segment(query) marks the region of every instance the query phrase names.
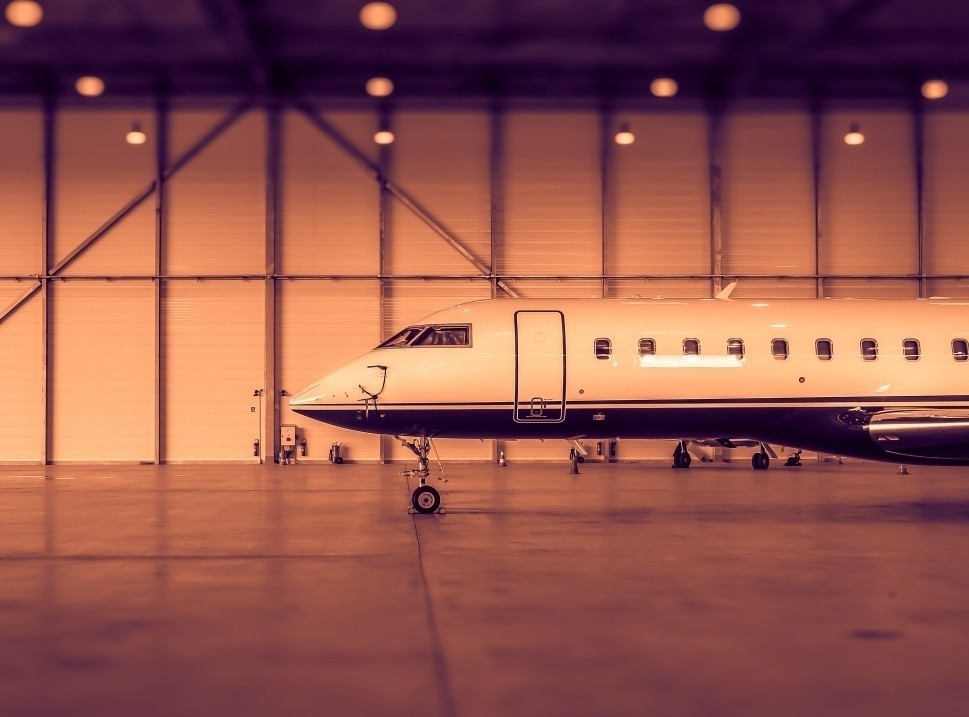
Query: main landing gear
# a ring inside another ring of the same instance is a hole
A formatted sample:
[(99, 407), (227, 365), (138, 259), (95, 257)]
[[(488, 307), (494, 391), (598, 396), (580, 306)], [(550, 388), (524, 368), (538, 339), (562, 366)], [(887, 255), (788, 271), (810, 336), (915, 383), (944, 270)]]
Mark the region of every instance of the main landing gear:
[(424, 514), (434, 513), (441, 509), (441, 497), (439, 492), (433, 487), (425, 483), (429, 474), (428, 459), (431, 444), (429, 439), (425, 436), (421, 436), (410, 441), (398, 437), (402, 445), (411, 450), (418, 457), (418, 466), (417, 470), (404, 471), (403, 475), (417, 477), (420, 485), (412, 491), (411, 502), (414, 510), (419, 513)]
[(769, 468), (770, 460), (765, 444), (761, 443), (760, 446), (760, 451), (754, 454), (753, 455), (751, 460), (752, 466), (755, 470), (765, 470)]
[(688, 444), (687, 441), (680, 441), (674, 450), (672, 468), (679, 469), (685, 469), (690, 467), (692, 459), (687, 449)]

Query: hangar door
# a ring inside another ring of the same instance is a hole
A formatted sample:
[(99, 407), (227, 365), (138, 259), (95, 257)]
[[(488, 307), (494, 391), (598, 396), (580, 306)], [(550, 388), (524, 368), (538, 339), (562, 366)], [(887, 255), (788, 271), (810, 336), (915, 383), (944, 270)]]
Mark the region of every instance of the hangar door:
[(521, 422), (562, 422), (565, 415), (565, 348), (564, 315), (558, 311), (520, 311), (515, 313), (516, 348), (515, 420)]

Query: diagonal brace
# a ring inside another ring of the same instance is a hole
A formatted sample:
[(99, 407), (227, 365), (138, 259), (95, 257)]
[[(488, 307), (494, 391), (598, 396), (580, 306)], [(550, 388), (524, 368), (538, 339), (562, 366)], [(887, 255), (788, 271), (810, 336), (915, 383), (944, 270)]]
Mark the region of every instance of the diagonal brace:
[[(156, 191), (157, 180), (152, 180), (127, 203), (82, 242), (62, 260), (48, 271), (48, 275), (56, 275), (82, 254), (94, 243)], [(252, 101), (248, 100), (238, 105), (208, 132), (162, 173), (162, 181), (168, 180), (223, 133), (243, 114), (252, 106)]]
[(0, 324), (4, 321), (6, 317), (12, 313), (22, 304), (35, 292), (42, 286), (42, 281), (38, 281), (30, 287), (20, 296), (16, 299), (2, 311), (0, 311)]
[[(382, 174), (379, 167), (338, 130), (333, 125), (317, 114), (311, 106), (302, 102), (297, 104), (298, 109), (320, 130), (366, 169), (381, 187), (413, 213), (447, 243), (458, 252), (484, 277), (492, 277), (492, 270), (479, 260), (436, 218), (411, 195)], [(503, 282), (498, 281), (498, 286), (511, 296), (516, 297), (516, 293)]]

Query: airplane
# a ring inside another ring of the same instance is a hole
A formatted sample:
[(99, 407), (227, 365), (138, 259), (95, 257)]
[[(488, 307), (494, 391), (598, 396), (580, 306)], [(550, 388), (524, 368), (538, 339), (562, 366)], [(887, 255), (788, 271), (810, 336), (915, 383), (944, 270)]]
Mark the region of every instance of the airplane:
[(288, 403), (296, 413), (343, 428), (395, 436), (417, 456), (419, 485), (412, 491), (412, 507), (419, 513), (435, 513), (442, 503), (438, 491), (426, 483), (430, 443), (433, 438), (566, 439), (650, 438), (679, 440), (673, 466), (688, 467), (687, 441), (699, 436), (730, 446), (732, 437), (760, 444), (751, 461), (755, 470), (768, 468), (770, 443), (840, 456), (914, 464), (969, 465), (969, 302), (946, 299), (731, 299), (727, 293), (710, 299), (492, 299), (464, 303), (429, 315), (309, 386)]

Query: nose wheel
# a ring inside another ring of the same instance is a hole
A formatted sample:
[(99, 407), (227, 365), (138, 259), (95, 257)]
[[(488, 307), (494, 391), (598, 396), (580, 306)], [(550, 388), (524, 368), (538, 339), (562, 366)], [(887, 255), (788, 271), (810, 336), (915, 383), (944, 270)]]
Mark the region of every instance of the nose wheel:
[(422, 485), (415, 489), (412, 494), (412, 504), (414, 509), (418, 512), (424, 514), (428, 514), (436, 512), (440, 508), (441, 502), (441, 498), (439, 492), (431, 486), (427, 485)]

